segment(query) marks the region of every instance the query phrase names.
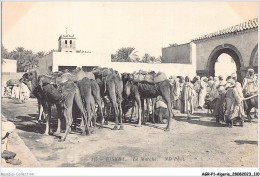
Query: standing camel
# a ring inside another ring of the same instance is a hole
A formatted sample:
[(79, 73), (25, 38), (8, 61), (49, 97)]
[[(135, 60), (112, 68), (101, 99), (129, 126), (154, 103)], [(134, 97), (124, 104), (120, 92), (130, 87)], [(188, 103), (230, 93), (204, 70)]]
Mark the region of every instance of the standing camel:
[[(114, 110), (116, 123), (113, 129), (111, 130), (118, 130), (119, 120), (120, 122), (120, 130), (123, 130), (122, 114), (122, 110), (121, 103), (123, 99), (122, 97), (123, 87), (123, 83), (120, 77), (115, 71), (108, 69), (97, 69), (92, 72), (96, 75), (95, 76), (96, 80), (100, 88), (100, 93), (105, 105), (107, 104), (106, 101), (105, 96), (108, 96), (109, 99), (112, 104), (112, 106)], [(109, 115), (104, 123), (106, 124), (108, 123)]]
[[(165, 80), (157, 83), (139, 82), (136, 82), (132, 80), (128, 80), (130, 81), (127, 81), (124, 88), (125, 88), (125, 90), (127, 97), (130, 96), (131, 90), (134, 90), (134, 92), (132, 92), (134, 95), (137, 101), (137, 102), (142, 99), (155, 98), (158, 96), (162, 96), (162, 97), (165, 101), (167, 105), (167, 108), (169, 112), (168, 123), (166, 127), (165, 131), (169, 131), (170, 129), (170, 121), (173, 116), (173, 113), (171, 107), (171, 101), (172, 95), (171, 86), (169, 80)], [(141, 126), (141, 116), (137, 116), (139, 117), (138, 124), (138, 126)], [(141, 107), (139, 105), (138, 110), (139, 110), (138, 113), (139, 115), (141, 111)]]
[[(46, 127), (45, 134), (48, 134), (50, 132), (50, 128), (51, 110), (52, 104), (56, 104), (57, 110), (58, 108), (58, 113), (60, 113), (62, 108), (62, 110), (63, 114), (66, 120), (66, 129), (65, 133), (61, 138), (59, 141), (65, 141), (66, 138), (72, 124), (72, 111), (73, 101), (75, 101), (81, 112), (85, 121), (86, 122), (87, 122), (87, 117), (86, 117), (79, 91), (78, 87), (72, 81), (68, 81), (61, 83), (60, 88), (62, 92), (62, 94), (55, 88), (53, 84), (50, 84), (52, 79), (51, 77), (44, 76), (42, 75), (38, 77), (37, 78), (37, 74), (36, 70), (31, 72), (23, 74), (23, 81), (28, 87), (32, 93), (33, 93), (37, 92), (41, 99), (42, 99), (41, 103), (46, 103), (48, 112), (48, 117), (46, 121)], [(61, 122), (60, 118), (62, 117), (59, 114), (58, 121), (58, 128), (56, 132), (54, 133), (60, 133)], [(89, 134), (88, 126), (85, 122), (85, 126), (83, 128), (83, 133)], [(38, 88), (38, 90), (34, 89)]]

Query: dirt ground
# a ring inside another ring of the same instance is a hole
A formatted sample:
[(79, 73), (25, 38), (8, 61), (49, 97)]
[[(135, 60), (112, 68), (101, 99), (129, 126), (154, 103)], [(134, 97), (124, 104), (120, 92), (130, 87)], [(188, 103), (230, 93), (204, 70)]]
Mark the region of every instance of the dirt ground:
[(171, 132), (162, 131), (166, 124), (155, 124), (147, 123), (147, 125), (140, 127), (135, 126), (136, 119), (131, 123), (125, 123), (124, 130), (120, 130), (112, 131), (114, 124), (113, 122), (101, 129), (97, 129), (89, 136), (83, 136), (76, 132), (69, 133), (65, 142), (58, 142), (58, 137), (54, 136), (46, 136), (38, 132), (36, 124), (37, 108), (37, 103), (36, 99), (31, 99), (23, 105), (7, 98), (2, 98), (2, 114), (9, 120), (14, 122), (17, 128), (16, 131), (29, 149), (43, 167), (242, 167), (257, 167), (258, 163), (258, 118), (253, 119), (252, 124), (246, 121), (244, 127), (238, 126), (230, 128), (225, 125), (220, 125), (215, 122), (215, 118), (207, 115), (206, 111), (198, 111), (192, 116), (191, 120), (187, 120), (185, 116), (174, 110), (175, 116), (171, 123)]

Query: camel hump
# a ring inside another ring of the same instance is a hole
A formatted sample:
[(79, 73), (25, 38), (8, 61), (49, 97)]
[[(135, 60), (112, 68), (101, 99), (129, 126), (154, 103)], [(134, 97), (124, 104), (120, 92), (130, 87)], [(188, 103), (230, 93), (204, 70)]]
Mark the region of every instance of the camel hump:
[(62, 82), (67, 82), (65, 81), (70, 80), (74, 82), (77, 81), (77, 76), (70, 73), (64, 73), (64, 75), (63, 73), (61, 77), (62, 79), (61, 78)]
[(105, 76), (110, 75), (108, 74), (113, 74), (113, 70), (109, 68), (105, 68), (102, 72), (102, 75)]
[(86, 73), (85, 72), (81, 70), (82, 71), (79, 71), (76, 75), (76, 80), (79, 81), (83, 79), (85, 76), (86, 78)]
[(85, 77), (86, 77), (90, 79), (95, 80), (95, 75), (91, 72), (85, 72)]
[(154, 83), (157, 83), (162, 82), (168, 79), (167, 78), (167, 77), (165, 73), (160, 72), (156, 74), (154, 78)]
[(139, 82), (149, 82), (147, 83), (155, 84), (161, 82), (165, 80), (167, 80), (167, 75), (166, 77), (165, 73), (157, 73), (156, 75), (152, 74), (139, 74), (139, 75), (134, 77), (134, 81)]
[(144, 81), (145, 81), (149, 83), (154, 83), (154, 79), (152, 75), (148, 74), (146, 76), (145, 74)]

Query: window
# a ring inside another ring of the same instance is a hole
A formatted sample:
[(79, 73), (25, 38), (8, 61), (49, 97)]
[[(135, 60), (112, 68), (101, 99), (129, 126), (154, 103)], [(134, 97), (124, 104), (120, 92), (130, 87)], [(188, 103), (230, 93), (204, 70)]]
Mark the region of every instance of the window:
[(67, 44), (67, 40), (65, 40), (65, 44)]
[(72, 40), (70, 40), (70, 44), (72, 44)]

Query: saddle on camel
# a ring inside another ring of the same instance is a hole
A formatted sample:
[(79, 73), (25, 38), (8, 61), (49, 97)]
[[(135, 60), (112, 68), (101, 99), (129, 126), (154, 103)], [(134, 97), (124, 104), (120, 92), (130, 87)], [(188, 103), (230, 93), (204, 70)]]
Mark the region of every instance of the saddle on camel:
[[(141, 119), (141, 108), (143, 113), (144, 111), (144, 107), (138, 105), (141, 105), (141, 100), (146, 99), (152, 98), (156, 98), (158, 96), (162, 96), (163, 99), (167, 105), (168, 113), (169, 111), (168, 123), (166, 127), (166, 131), (170, 131), (170, 120), (173, 116), (173, 113), (171, 107), (172, 102), (171, 100), (173, 97), (172, 92), (172, 88), (170, 82), (167, 78), (165, 74), (160, 72), (156, 74), (154, 71), (153, 71), (149, 73), (142, 71), (137, 72), (139, 73), (134, 73), (132, 77), (126, 82), (124, 87), (124, 91), (127, 97), (131, 96), (136, 100), (138, 107), (138, 118), (139, 118), (138, 122), (138, 126), (141, 126), (142, 121), (145, 125), (144, 113)], [(153, 123), (154, 121), (154, 106), (152, 107), (153, 117)]]
[[(72, 109), (74, 100), (80, 110), (85, 122), (87, 122), (87, 118), (85, 114), (79, 90), (77, 86), (73, 81), (69, 80), (64, 77), (60, 78), (60, 83), (58, 84), (58, 78), (53, 78), (49, 76), (42, 75), (38, 77), (36, 71), (32, 71), (24, 74), (22, 80), (28, 87), (36, 97), (38, 101), (40, 110), (40, 115), (43, 111), (48, 113), (46, 121), (46, 127), (45, 134), (50, 133), (50, 129), (51, 109), (52, 105), (55, 104), (57, 109), (58, 114), (58, 127), (56, 133), (60, 133), (61, 123), (61, 119), (63, 115), (66, 120), (66, 130), (64, 134), (59, 141), (65, 141), (67, 135), (70, 130), (72, 123), (73, 118), (72, 117)], [(82, 127), (83, 133), (89, 134), (88, 125), (86, 124)]]

